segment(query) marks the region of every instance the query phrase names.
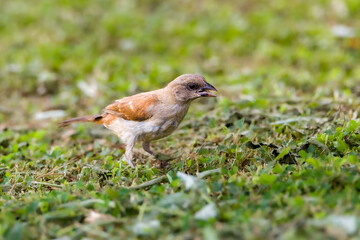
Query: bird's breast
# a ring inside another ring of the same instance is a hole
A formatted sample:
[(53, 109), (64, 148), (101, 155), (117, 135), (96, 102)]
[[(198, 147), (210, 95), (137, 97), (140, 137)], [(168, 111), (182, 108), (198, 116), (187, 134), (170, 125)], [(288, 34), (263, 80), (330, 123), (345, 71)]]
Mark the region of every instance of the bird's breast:
[(147, 120), (143, 121), (132, 121), (123, 119), (118, 117), (111, 122), (112, 123), (104, 126), (110, 129), (114, 132), (125, 141), (130, 138), (136, 138), (136, 139), (149, 141), (159, 139), (165, 137), (169, 135), (178, 127), (180, 123), (183, 119), (187, 112), (189, 106), (182, 107), (176, 106), (172, 106), (168, 108), (163, 108), (156, 112), (153, 117)]
[(182, 121), (186, 114), (188, 109), (188, 106), (180, 106), (174, 105), (167, 109), (163, 109), (165, 110), (157, 116), (156, 116), (151, 120), (153, 123), (153, 130), (156, 129), (155, 131), (150, 131), (146, 134), (144, 134), (144, 139), (147, 140), (154, 140), (162, 138), (167, 136), (171, 134), (179, 125), (181, 121)]

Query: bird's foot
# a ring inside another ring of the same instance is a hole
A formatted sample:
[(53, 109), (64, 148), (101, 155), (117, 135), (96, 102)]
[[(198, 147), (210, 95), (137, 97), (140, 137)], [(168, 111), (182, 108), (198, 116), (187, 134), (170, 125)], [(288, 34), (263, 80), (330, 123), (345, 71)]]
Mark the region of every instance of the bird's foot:
[(150, 143), (148, 142), (143, 142), (143, 146), (142, 144), (144, 150), (148, 153), (153, 156), (155, 156), (155, 154), (150, 148)]
[(130, 160), (126, 159), (126, 161), (131, 167), (132, 168), (134, 169), (135, 168), (133, 162)]
[(125, 160), (130, 166), (131, 168), (135, 168), (133, 163), (131, 159), (133, 158), (128, 158), (128, 157), (123, 155), (123, 158), (122, 156), (121, 160)]

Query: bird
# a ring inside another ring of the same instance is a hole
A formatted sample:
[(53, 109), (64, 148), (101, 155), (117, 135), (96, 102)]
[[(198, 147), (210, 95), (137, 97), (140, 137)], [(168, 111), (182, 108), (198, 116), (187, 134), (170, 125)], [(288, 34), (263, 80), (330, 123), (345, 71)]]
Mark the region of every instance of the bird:
[(150, 148), (151, 141), (157, 140), (168, 136), (177, 128), (187, 113), (192, 101), (199, 98), (210, 97), (217, 97), (217, 90), (214, 86), (207, 82), (203, 76), (198, 74), (183, 74), (171, 81), (166, 87), (152, 91), (140, 93), (127, 97), (116, 100), (104, 109), (102, 114), (72, 118), (58, 123), (61, 128), (77, 122), (89, 122), (97, 124), (101, 124), (118, 136), (122, 142), (126, 145), (124, 156), (126, 161), (131, 168), (135, 168), (133, 161), (133, 150), (136, 142), (141, 141), (143, 149), (148, 153), (155, 156), (154, 152)]

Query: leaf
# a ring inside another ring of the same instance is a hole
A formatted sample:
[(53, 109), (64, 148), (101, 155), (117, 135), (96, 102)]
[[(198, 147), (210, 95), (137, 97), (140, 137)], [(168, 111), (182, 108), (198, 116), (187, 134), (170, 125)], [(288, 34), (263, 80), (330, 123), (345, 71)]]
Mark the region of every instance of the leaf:
[(85, 222), (89, 223), (102, 222), (109, 221), (113, 221), (116, 219), (112, 216), (107, 214), (103, 214), (96, 211), (90, 210), (87, 214), (84, 220)]
[(50, 212), (49, 212), (46, 214), (44, 214), (44, 219), (48, 220), (46, 221), (55, 220), (66, 219), (74, 217), (79, 215), (80, 213), (74, 209), (70, 209), (69, 208), (65, 209), (62, 209)]
[(334, 145), (335, 145), (336, 148), (339, 152), (344, 153), (349, 150), (349, 147), (342, 139), (338, 138)]
[(253, 142), (249, 141), (245, 143), (245, 146), (248, 148), (253, 149), (257, 149), (261, 147), (261, 145), (259, 144), (254, 144)]
[(302, 150), (298, 152), (299, 156), (304, 159), (306, 159), (308, 154), (306, 151)]
[(11, 229), (5, 236), (5, 238), (10, 240), (17, 239), (23, 239), (24, 233), (25, 228), (27, 224), (25, 223), (20, 222), (16, 222)]
[(360, 127), (359, 126), (360, 121), (358, 122), (354, 120), (351, 120), (347, 125), (346, 129), (345, 130), (345, 134), (346, 132), (345, 136), (348, 132), (349, 133), (353, 132)]
[(184, 182), (186, 190), (187, 189), (193, 189), (197, 188), (200, 184), (200, 179), (194, 176), (186, 174), (181, 172), (177, 172), (177, 177), (178, 177)]
[(174, 159), (174, 157), (172, 156), (160, 153), (157, 153), (155, 156), (156, 159), (162, 161), (169, 161)]
[(313, 158), (310, 158), (306, 159), (306, 161), (307, 163), (312, 165), (313, 167), (318, 168), (322, 165), (320, 164), (319, 160)]
[(275, 159), (275, 161), (282, 159), (284, 156), (288, 154), (291, 148), (290, 147), (286, 147), (288, 148), (283, 149), (280, 153)]
[(261, 175), (259, 179), (259, 183), (266, 185), (270, 185), (271, 184), (276, 180), (276, 176), (275, 175), (271, 175), (264, 173), (262, 174)]
[(273, 171), (275, 174), (279, 174), (283, 172), (283, 170), (280, 164), (277, 164), (273, 167)]
[(155, 233), (161, 226), (159, 220), (155, 219), (152, 220), (142, 221), (140, 221), (136, 222), (132, 227), (132, 231), (137, 235), (150, 235)]
[(214, 203), (210, 203), (206, 205), (197, 212), (195, 214), (195, 219), (200, 220), (207, 220), (213, 218), (215, 218), (217, 215), (217, 209), (215, 204)]
[(234, 122), (234, 126), (239, 129), (241, 130), (243, 127), (245, 120), (245, 118), (241, 118), (241, 119)]

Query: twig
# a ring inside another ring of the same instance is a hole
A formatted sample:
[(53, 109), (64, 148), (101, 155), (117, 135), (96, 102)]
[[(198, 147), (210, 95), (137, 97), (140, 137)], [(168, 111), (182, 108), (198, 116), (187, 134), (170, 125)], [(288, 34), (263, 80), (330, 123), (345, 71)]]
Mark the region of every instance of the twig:
[(62, 185), (55, 184), (51, 183), (43, 182), (32, 181), (31, 184), (35, 184), (49, 186), (54, 187), (61, 188), (64, 186)]
[(293, 117), (295, 118), (290, 118), (282, 120), (279, 120), (271, 123), (271, 125), (278, 125), (291, 123), (296, 122), (302, 121), (306, 122), (315, 121), (317, 123), (323, 123), (328, 122), (329, 119), (327, 118), (309, 117)]
[(139, 185), (129, 187), (129, 189), (135, 190), (145, 188), (161, 182), (165, 179), (166, 179), (166, 176), (161, 176), (159, 177), (154, 179), (143, 183)]
[[(162, 182), (165, 178), (166, 180), (166, 176), (161, 176), (159, 177), (154, 179), (143, 183), (139, 185), (129, 187), (129, 189), (133, 190), (142, 189), (156, 184)], [(197, 174), (197, 177), (201, 179), (211, 174), (216, 173), (220, 173), (221, 169), (222, 168), (216, 168), (218, 169), (213, 169), (201, 172)]]
[(222, 168), (216, 168), (218, 169), (213, 169), (201, 172), (197, 174), (197, 177), (201, 179), (213, 173), (220, 173), (221, 169)]

